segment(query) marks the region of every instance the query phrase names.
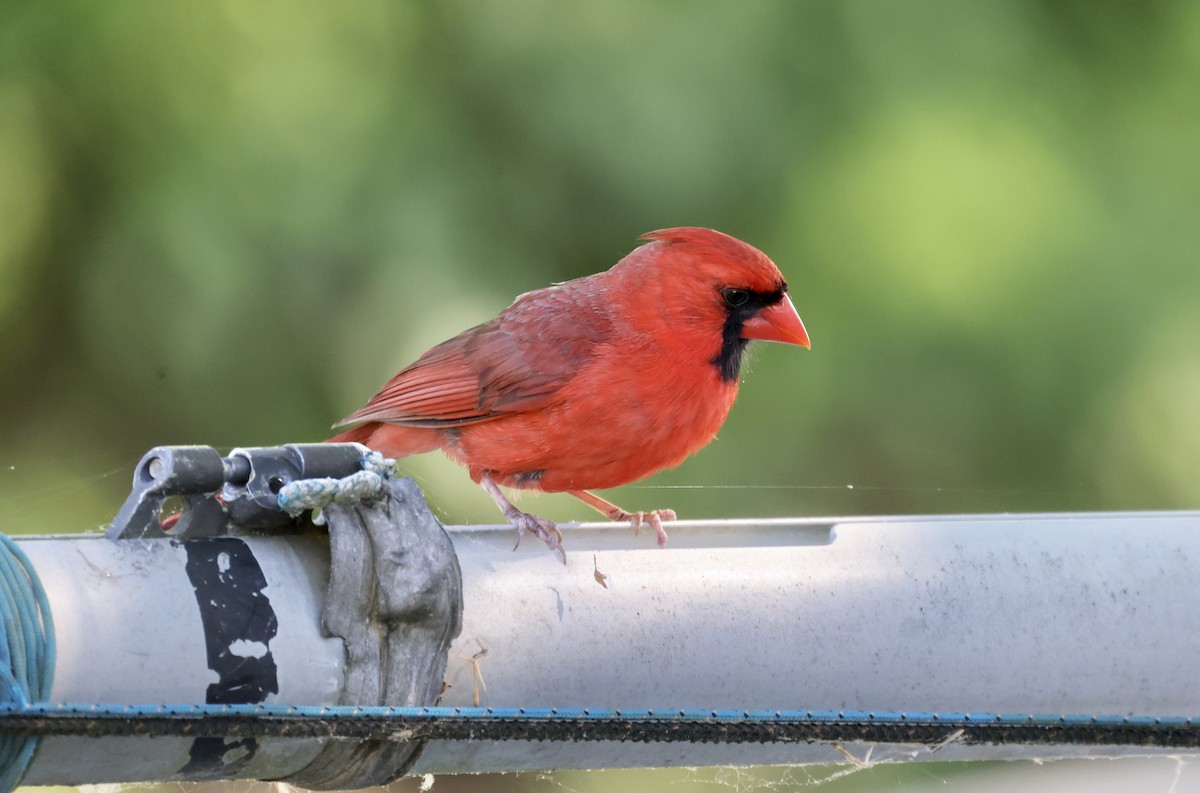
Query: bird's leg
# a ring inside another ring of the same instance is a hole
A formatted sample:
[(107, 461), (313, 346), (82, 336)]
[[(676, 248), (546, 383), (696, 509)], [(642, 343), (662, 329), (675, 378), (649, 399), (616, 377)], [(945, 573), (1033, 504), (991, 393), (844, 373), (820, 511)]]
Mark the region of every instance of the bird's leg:
[(664, 548), (668, 539), (668, 534), (662, 525), (662, 521), (674, 521), (677, 517), (675, 511), (668, 509), (658, 509), (647, 512), (640, 511), (631, 513), (589, 491), (581, 490), (567, 492), (582, 501), (614, 521), (629, 521), (637, 534), (643, 525), (648, 523), (654, 530), (657, 536), (658, 545)]
[(480, 483), (503, 513), (508, 522), (516, 528), (518, 534), (517, 545), (525, 531), (529, 531), (543, 540), (550, 549), (557, 554), (565, 566), (566, 562), (565, 550), (561, 544), (562, 534), (554, 522), (519, 510), (505, 495), (489, 475), (485, 474), (480, 477)]

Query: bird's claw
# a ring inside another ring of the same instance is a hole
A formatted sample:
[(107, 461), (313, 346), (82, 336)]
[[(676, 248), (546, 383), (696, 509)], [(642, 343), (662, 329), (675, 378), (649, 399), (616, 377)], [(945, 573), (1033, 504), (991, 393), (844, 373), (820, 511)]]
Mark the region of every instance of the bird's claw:
[(517, 541), (514, 547), (514, 551), (518, 547), (521, 539), (527, 530), (542, 540), (550, 550), (557, 554), (564, 565), (566, 564), (566, 554), (562, 544), (562, 533), (554, 522), (519, 510), (515, 508), (505, 511), (506, 519), (517, 529)]
[(677, 513), (670, 509), (657, 509), (649, 512), (639, 511), (632, 513), (624, 513), (615, 519), (620, 520), (625, 520), (631, 523), (635, 532), (635, 536), (639, 534), (642, 526), (648, 524), (656, 533), (658, 547), (665, 547), (668, 540), (668, 534), (662, 524), (663, 521), (673, 521), (677, 519)]

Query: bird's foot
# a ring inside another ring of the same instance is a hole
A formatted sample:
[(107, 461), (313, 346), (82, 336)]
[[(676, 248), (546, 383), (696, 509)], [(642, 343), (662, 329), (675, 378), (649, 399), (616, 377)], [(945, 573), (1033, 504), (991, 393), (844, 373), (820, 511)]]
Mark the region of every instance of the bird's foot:
[(655, 530), (659, 547), (665, 547), (668, 539), (668, 534), (662, 525), (663, 521), (673, 521), (677, 519), (676, 511), (669, 509), (661, 509), (645, 512), (629, 512), (589, 491), (579, 490), (577, 491), (568, 491), (570, 495), (574, 496), (603, 514), (611, 520), (621, 522), (629, 522), (635, 530), (635, 534), (639, 533), (642, 526), (648, 524)]
[(562, 534), (554, 522), (520, 510), (510, 505), (510, 509), (505, 509), (504, 513), (507, 520), (517, 531), (517, 542), (514, 546), (514, 551), (518, 547), (521, 539), (527, 531), (541, 539), (551, 551), (556, 553), (565, 566), (566, 562), (565, 550), (561, 544)]
[(656, 532), (658, 547), (665, 547), (668, 540), (668, 534), (662, 525), (663, 521), (673, 521), (677, 519), (676, 511), (669, 509), (657, 509), (648, 512), (640, 511), (630, 513), (623, 510), (617, 510), (618, 514), (609, 516), (616, 521), (628, 521), (633, 527), (636, 535), (640, 533), (641, 528), (647, 524)]
[(517, 544), (513, 546), (515, 551), (526, 531), (540, 538), (552, 552), (556, 553), (565, 566), (566, 554), (562, 544), (562, 534), (555, 522), (521, 511), (508, 499), (489, 475), (484, 474), (479, 482), (502, 511), (506, 519), (517, 531)]

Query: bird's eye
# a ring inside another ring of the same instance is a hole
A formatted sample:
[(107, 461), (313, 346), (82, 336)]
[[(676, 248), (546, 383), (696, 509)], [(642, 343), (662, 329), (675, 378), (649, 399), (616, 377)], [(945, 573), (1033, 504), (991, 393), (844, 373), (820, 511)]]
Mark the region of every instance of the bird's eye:
[(749, 290), (737, 288), (726, 288), (722, 293), (724, 299), (727, 305), (732, 308), (737, 308), (746, 304), (750, 298), (750, 294)]

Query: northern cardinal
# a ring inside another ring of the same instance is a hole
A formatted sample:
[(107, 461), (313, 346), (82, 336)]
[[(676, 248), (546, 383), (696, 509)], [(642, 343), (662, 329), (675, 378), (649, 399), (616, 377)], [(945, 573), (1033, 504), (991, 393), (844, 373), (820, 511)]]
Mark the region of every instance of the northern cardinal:
[(771, 340), (810, 347), (808, 334), (787, 292), (787, 284), (775, 264), (755, 247), (716, 230), (687, 227), (648, 232), (639, 246), (609, 270), (523, 294), (495, 318), (434, 347), (394, 377), (360, 409), (336, 425), (358, 424), (329, 441), (357, 441), (394, 458), (441, 449), (487, 491), (521, 537), (526, 530), (537, 535), (566, 562), (556, 523), (519, 510), (501, 491), (501, 487), (570, 493), (613, 520), (654, 527), (660, 547), (668, 538), (661, 521), (677, 517), (671, 509), (629, 512), (588, 491), (619, 486), (675, 466), (714, 439), (735, 400), (742, 357), (750, 340)]

